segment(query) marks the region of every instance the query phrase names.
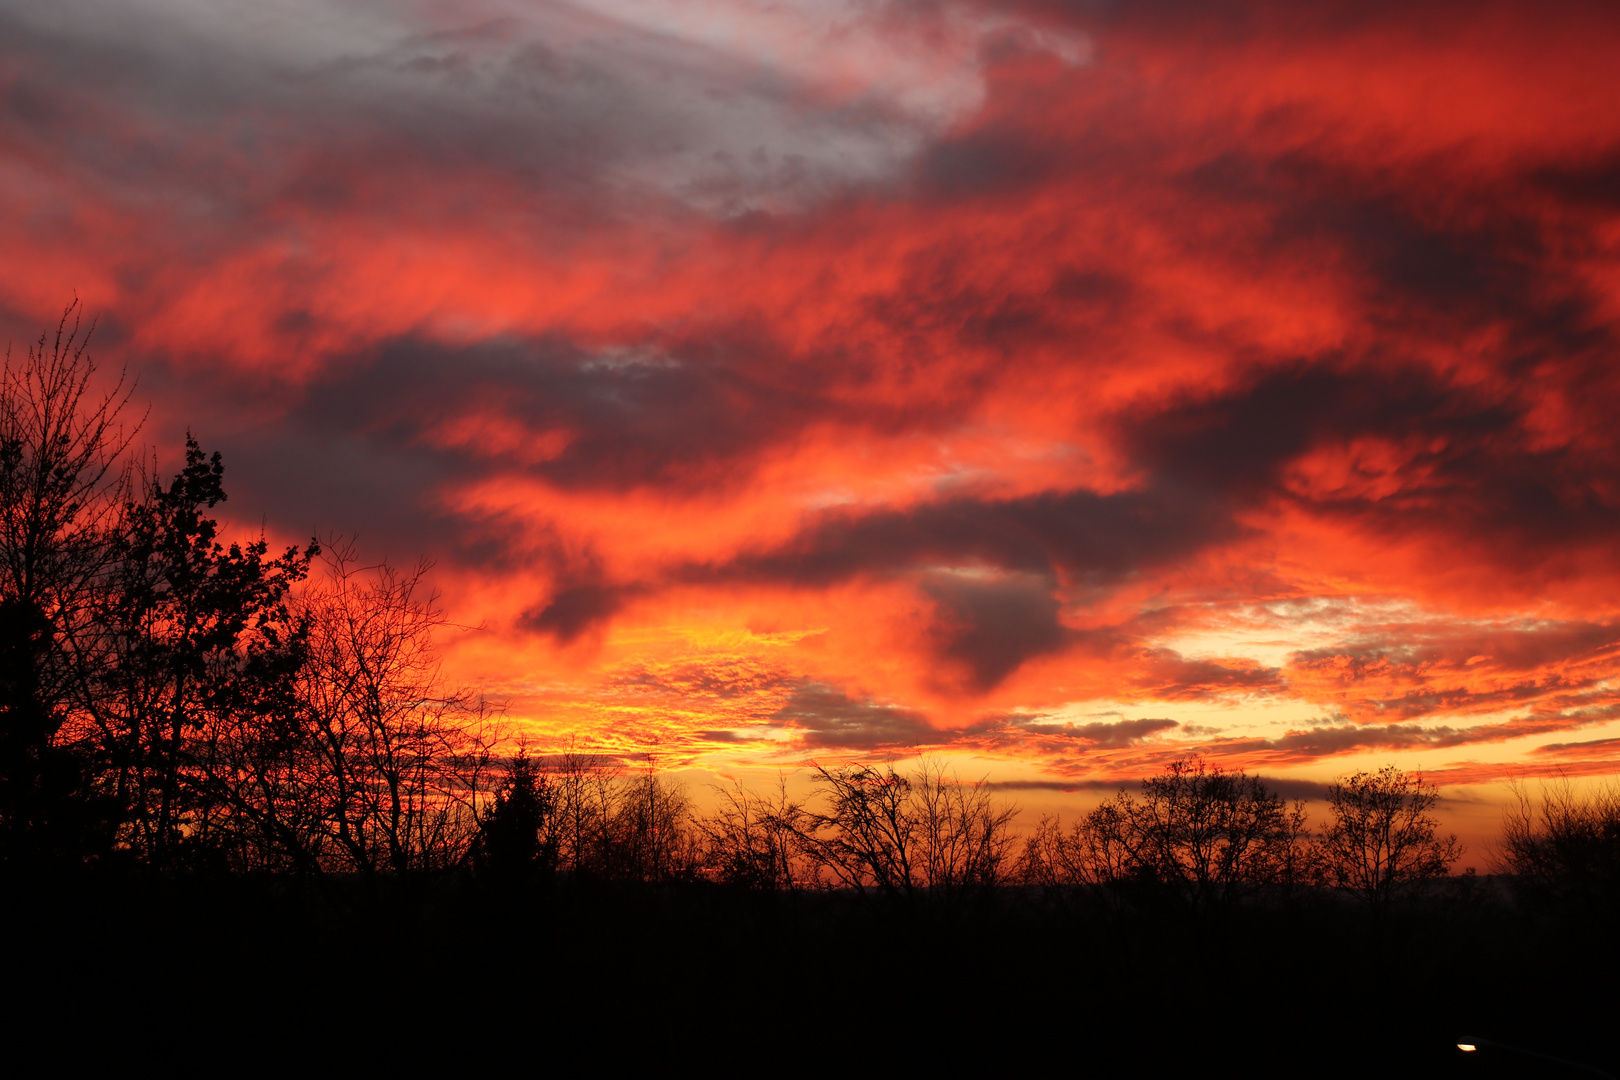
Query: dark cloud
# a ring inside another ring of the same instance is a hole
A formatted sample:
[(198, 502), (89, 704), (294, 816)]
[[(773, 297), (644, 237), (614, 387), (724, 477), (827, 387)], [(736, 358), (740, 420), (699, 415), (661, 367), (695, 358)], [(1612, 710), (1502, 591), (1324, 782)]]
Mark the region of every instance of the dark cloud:
[(803, 745), (810, 748), (865, 750), (908, 747), (935, 742), (939, 737), (922, 714), (911, 710), (881, 705), (869, 700), (854, 700), (836, 689), (817, 683), (810, 683), (797, 690), (775, 716), (776, 720), (789, 724), (798, 730)]
[(1257, 664), (1209, 659), (1187, 659), (1173, 649), (1139, 649), (1135, 657), (1137, 663), (1121, 673), (1136, 686), (1137, 692), (1169, 700), (1194, 700), (1234, 693), (1264, 694), (1281, 690), (1286, 686), (1277, 670)]
[(1298, 361), (1258, 371), (1253, 379), (1208, 397), (1190, 393), (1181, 401), (1147, 404), (1119, 419), (1119, 438), (1134, 458), (1168, 480), (1221, 492), (1233, 501), (1243, 501), (1278, 488), (1281, 470), (1315, 446), (1340, 446), (1358, 436), (1373, 435), (1400, 438), (1416, 435), (1457, 441), (1467, 447), (1512, 430), (1519, 409), (1452, 388), (1423, 366), (1347, 366), (1337, 357), (1317, 361)]
[(586, 583), (567, 587), (557, 591), (545, 606), (530, 610), (520, 617), (519, 623), (522, 628), (553, 635), (562, 643), (569, 643), (594, 626), (609, 618), (623, 606), (628, 590)]
[(1276, 750), (1306, 758), (1332, 757), (1339, 754), (1373, 749), (1398, 751), (1459, 746), (1474, 742), (1498, 741), (1502, 735), (1498, 729), (1459, 729), (1444, 725), (1424, 727), (1415, 724), (1345, 725), (1316, 727), (1261, 741), (1259, 745), (1269, 750)]
[(1582, 757), (1601, 756), (1620, 750), (1620, 738), (1546, 744), (1535, 748), (1530, 752), (1537, 755), (1565, 757)]
[[(1493, 575), (1509, 568), (1535, 568), (1543, 558), (1572, 544), (1605, 543), (1620, 530), (1620, 501), (1607, 496), (1612, 461), (1602, 439), (1598, 457), (1573, 456), (1562, 448), (1535, 450), (1525, 416), (1530, 404), (1501, 391), (1483, 393), (1450, 385), (1424, 368), (1352, 365), (1332, 359), (1286, 365), (1211, 397), (1147, 406), (1119, 421), (1121, 442), (1169, 488), (1176, 483), (1224, 497), (1230, 510), (1264, 499), (1300, 501), (1313, 513), (1403, 540), (1466, 544), (1472, 556), (1490, 560), (1479, 568)], [(1390, 486), (1364, 485), (1303, 496), (1287, 489), (1285, 471), (1311, 450), (1348, 448), (1359, 438), (1381, 439), (1407, 449)]]
[(344, 365), (310, 388), (294, 419), (307, 415), (312, 425), (345, 427), (400, 450), (419, 445), (445, 424), (506, 420), (536, 444), (549, 432), (566, 433), (566, 445), (541, 460), (525, 460), (525, 442), (492, 449), (477, 437), (440, 451), (468, 471), (520, 468), (558, 487), (622, 490), (666, 485), (689, 493), (745, 477), (763, 448), (794, 436), (806, 424), (830, 410), (810, 384), (799, 385), (768, 372), (770, 342), (710, 341), (687, 352), (669, 352), (658, 341), (606, 351), (585, 349), (562, 339), (494, 340), (456, 349), (424, 340), (398, 340), (381, 347), (373, 357)]
[(1269, 777), (1262, 775), (1259, 778), (1267, 789), (1289, 800), (1325, 801), (1329, 794), (1330, 784), (1296, 778), (1278, 777)]
[(1017, 718), (1010, 718), (1008, 724), (1031, 733), (1073, 739), (1101, 747), (1115, 748), (1133, 745), (1148, 737), (1180, 728), (1179, 722), (1166, 718), (1149, 718), (1080, 724), (1070, 722), (1060, 723), (1044, 720), (1021, 721)]
[(697, 738), (711, 742), (734, 743), (745, 743), (757, 741), (737, 732), (729, 730), (702, 730), (694, 733)]
[[(1157, 491), (1103, 496), (1085, 491), (1008, 500), (961, 498), (904, 511), (882, 511), (860, 515), (841, 510), (822, 515), (786, 545), (722, 563), (679, 568), (670, 579), (689, 582), (751, 581), (814, 588), (861, 576), (922, 575), (922, 588), (936, 603), (939, 617), (930, 630), (939, 656), (965, 675), (964, 687), (978, 693), (996, 686), (1028, 659), (1072, 646), (1079, 638), (1060, 623), (1057, 579), (1062, 575), (1081, 598), (1107, 589), (1127, 575), (1192, 553), (1241, 531), (1195, 497), (1178, 499)], [(614, 587), (585, 586), (605, 614)], [(989, 570), (989, 575), (941, 573), (940, 565)], [(1207, 676), (1229, 679), (1231, 674), (1211, 667)]]
[[(1127, 577), (1234, 538), (1243, 529), (1193, 496), (1179, 499), (1161, 490), (1104, 496), (1083, 491), (1010, 500), (961, 498), (900, 512), (884, 511), (859, 515), (839, 510), (822, 515), (785, 546), (718, 564), (684, 566), (671, 571), (668, 580), (692, 583), (747, 581), (815, 588), (865, 575), (884, 577), (919, 575), (923, 592), (936, 602), (937, 617), (930, 630), (938, 656), (964, 674), (963, 688), (979, 693), (995, 687), (1028, 659), (1074, 647), (1103, 656), (1141, 649), (1116, 631), (1075, 632), (1060, 623), (1060, 591), (1083, 600), (1102, 594)], [(1185, 690), (1172, 697), (1198, 696), (1221, 690), (1274, 688), (1278, 679), (1273, 669), (1229, 666), (1213, 660), (1186, 660), (1171, 649), (1146, 651), (1143, 678)], [(580, 615), (568, 622), (570, 636), (584, 630), (596, 612), (605, 617), (646, 585), (591, 581), (565, 587), (552, 602)], [(939, 571), (941, 565), (965, 568), (961, 574)], [(1059, 576), (1072, 584), (1060, 590)], [(576, 594), (590, 603), (576, 605)]]
[(1531, 171), (1528, 179), (1560, 202), (1587, 207), (1601, 214), (1620, 214), (1620, 148), (1607, 147), (1596, 150), (1591, 159), (1583, 162), (1559, 162), (1544, 165)]
[(1024, 780), (990, 781), (986, 785), (995, 790), (1012, 792), (1023, 791), (1037, 791), (1070, 794), (1082, 791), (1101, 791), (1115, 793), (1136, 790), (1138, 782), (1125, 780), (1076, 779), (1072, 780)]
[[(751, 474), (768, 448), (788, 441), (832, 410), (814, 390), (769, 375), (757, 365), (759, 350), (743, 358), (738, 342), (711, 342), (692, 355), (669, 355), (656, 344), (594, 353), (555, 336), (531, 341), (500, 339), (457, 348), (418, 338), (397, 339), (363, 355), (337, 359), (324, 375), (298, 387), (264, 387), (252, 376), (218, 372), (202, 380), (173, 373), (159, 357), (148, 366), (144, 386), (165, 396), (168, 410), (207, 418), (260, 412), (265, 419), (253, 424), (200, 424), (198, 437), (224, 451), (232, 481), (275, 521), (321, 531), (361, 531), (390, 550), (445, 553), (466, 564), (508, 569), (515, 557), (535, 562), (538, 538), (514, 524), (492, 521), (445, 506), (457, 493), (492, 477), (522, 475), (561, 488), (625, 493), (650, 487), (688, 496), (740, 482)], [(579, 568), (560, 566), (574, 587), (600, 594), (591, 610), (607, 615), (619, 606), (605, 602), (605, 584), (581, 579)], [(584, 626), (560, 612), (547, 620), (547, 628)], [(859, 423), (846, 409), (843, 421)]]
[(825, 585), (866, 573), (888, 574), (920, 571), (935, 566), (988, 567), (1005, 572), (1042, 575), (1062, 573), (1082, 586), (1105, 588), (1128, 574), (1188, 556), (1204, 547), (1243, 535), (1243, 529), (1195, 492), (1150, 489), (1108, 495), (1082, 490), (1006, 499), (959, 497), (903, 510), (868, 512), (832, 511), (815, 518), (787, 545), (738, 558), (723, 569), (730, 575), (809, 586)]
[(1414, 667), (1440, 663), (1466, 666), (1487, 660), (1493, 669), (1515, 671), (1538, 671), (1551, 662), (1592, 658), (1620, 643), (1620, 633), (1610, 624), (1580, 620), (1529, 620), (1491, 625), (1465, 624), (1430, 625), (1399, 623), (1364, 628), (1365, 640), (1329, 648), (1300, 650), (1290, 655), (1290, 663), (1304, 665), (1334, 660), (1364, 666), (1383, 660)]
[[(1134, 795), (1139, 792), (1143, 781), (1136, 779), (1113, 779), (1077, 778), (1072, 780), (1033, 780), (991, 781), (988, 786), (1001, 791), (1043, 791), (1069, 794), (1082, 791)], [(1269, 777), (1262, 774), (1257, 777), (1266, 789), (1288, 800), (1325, 801), (1329, 793), (1330, 784), (1292, 778)]]
[(1608, 705), (1568, 710), (1546, 709), (1501, 722), (1461, 727), (1443, 724), (1423, 725), (1410, 723), (1322, 724), (1273, 738), (1220, 740), (1214, 745), (1218, 753), (1229, 756), (1272, 751), (1289, 760), (1306, 761), (1371, 750), (1400, 752), (1505, 742), (1522, 738), (1540, 736), (1604, 723), (1620, 714), (1620, 706)]
[(981, 580), (971, 577), (937, 574), (924, 579), (923, 591), (937, 602), (939, 613), (933, 628), (939, 654), (966, 672), (968, 688), (981, 692), (994, 687), (1031, 657), (1058, 651), (1070, 642), (1071, 633), (1060, 623), (1055, 581), (1038, 575), (1027, 575), (1001, 580)]

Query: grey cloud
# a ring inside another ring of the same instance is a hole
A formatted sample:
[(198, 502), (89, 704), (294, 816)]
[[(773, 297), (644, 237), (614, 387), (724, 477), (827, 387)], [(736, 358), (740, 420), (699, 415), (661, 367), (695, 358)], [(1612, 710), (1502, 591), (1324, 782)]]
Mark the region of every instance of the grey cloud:
[(1550, 743), (1535, 748), (1530, 752), (1538, 755), (1557, 756), (1587, 756), (1620, 750), (1620, 738), (1602, 739), (1563, 743)]
[[(205, 418), (178, 420), (174, 431), (147, 434), (176, 443), (189, 425), (208, 448), (224, 452), (234, 508), (251, 504), (285, 527), (359, 533), (404, 556), (426, 551), (483, 566), (547, 563), (560, 575), (561, 608), (547, 616), (544, 602), (532, 614), (534, 624), (570, 636), (617, 609), (613, 586), (598, 579), (588, 560), (568, 556), (542, 525), (476, 518), (445, 506), (457, 490), (497, 475), (526, 474), (558, 487), (626, 491), (645, 486), (696, 492), (735, 482), (753, 469), (765, 447), (792, 438), (831, 409), (818, 393), (753, 368), (765, 347), (740, 355), (711, 342), (707, 352), (669, 353), (655, 346), (595, 354), (560, 338), (494, 340), (458, 349), (408, 337), (333, 362), (323, 375), (297, 386), (266, 384), (254, 376), (223, 371), (182, 375), (155, 355), (144, 365), (142, 389), (163, 399), (168, 416)], [(493, 416), (518, 435), (512, 447), (441, 443), (446, 426), (478, 430)], [(534, 460), (529, 447), (562, 430), (572, 440), (557, 453)]]
[[(70, 131), (88, 95), (135, 115), (150, 149), (200, 133), (221, 137), (258, 170), (256, 187), (215, 187), (216, 206), (248, 219), (267, 189), (313, 205), (371, 210), (388, 189), (367, 190), (362, 207), (353, 162), (386, 165), (398, 191), (409, 192), (409, 176), (435, 175), (452, 188), (469, 171), (499, 170), (526, 186), (569, 191), (597, 205), (607, 193), (604, 179), (628, 199), (645, 184), (732, 214), (761, 199), (810, 198), (892, 172), (921, 138), (916, 121), (894, 102), (873, 98), (816, 108), (795, 78), (744, 53), (731, 53), (564, 4), (530, 6), (521, 17), (463, 4), (459, 26), (433, 27), (420, 13), (393, 5), (336, 6), (314, 3), (265, 4), (224, 19), (140, 4), (79, 4), (71, 16), (49, 10), (0, 12), (0, 52), (30, 58), (11, 89), (10, 119), (42, 139)], [(195, 184), (195, 176), (170, 169), (181, 158), (85, 137), (66, 141), (84, 165), (126, 178), (144, 175), (149, 194)]]
[(624, 588), (615, 589), (587, 582), (561, 589), (542, 607), (530, 609), (519, 618), (519, 625), (526, 629), (551, 634), (564, 644), (572, 641), (592, 627), (611, 617), (622, 607), (630, 593)]
[[(1088, 792), (1120, 793), (1134, 795), (1141, 789), (1141, 779), (1112, 779), (1078, 778), (1071, 780), (1033, 780), (993, 781), (988, 785), (994, 789), (1012, 792), (1019, 791), (1045, 791), (1065, 793)], [(1288, 800), (1324, 801), (1327, 797), (1330, 785), (1306, 780), (1269, 777), (1260, 774), (1259, 779), (1267, 789)]]
[(926, 578), (922, 589), (938, 603), (943, 616), (934, 627), (940, 654), (964, 668), (970, 688), (983, 691), (997, 685), (1029, 658), (1062, 649), (1072, 637), (1058, 620), (1060, 607), (1056, 594), (1056, 582), (1039, 575), (1023, 575), (1001, 580), (984, 580), (956, 575), (935, 574)]
[(731, 730), (704, 730), (695, 732), (697, 738), (714, 742), (733, 743), (744, 743), (755, 741), (747, 736)]
[(995, 790), (1012, 792), (1023, 791), (1055, 792), (1069, 794), (1081, 791), (1092, 791), (1119, 792), (1135, 790), (1138, 785), (1135, 781), (1123, 780), (1076, 779), (1072, 780), (1030, 780), (988, 781), (987, 786)]
[(1181, 726), (1177, 721), (1165, 718), (1146, 718), (1084, 724), (1058, 723), (1041, 720), (1022, 721), (1018, 718), (1009, 718), (1010, 725), (1035, 734), (1058, 736), (1077, 740), (1101, 747), (1114, 748), (1133, 745), (1150, 736), (1176, 729)]
[(797, 728), (804, 746), (836, 749), (869, 750), (904, 747), (934, 741), (939, 737), (922, 714), (911, 710), (881, 705), (869, 700), (858, 701), (831, 687), (817, 683), (808, 683), (795, 692), (773, 718)]
[(1103, 495), (1081, 489), (1008, 499), (961, 496), (909, 509), (855, 514), (835, 510), (810, 521), (797, 538), (779, 548), (745, 556), (726, 568), (730, 573), (807, 585), (827, 584), (862, 573), (920, 570), (932, 565), (987, 565), (1008, 573), (1050, 574), (1061, 568), (1081, 585), (1107, 586), (1133, 571), (1167, 561), (1242, 534), (1241, 528), (1194, 493), (1151, 489)]

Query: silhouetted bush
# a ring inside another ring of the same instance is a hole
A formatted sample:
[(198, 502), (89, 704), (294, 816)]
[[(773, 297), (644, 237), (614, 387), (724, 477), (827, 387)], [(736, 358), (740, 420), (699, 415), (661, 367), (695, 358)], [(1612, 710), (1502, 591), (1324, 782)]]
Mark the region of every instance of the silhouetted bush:
[(1586, 916), (1612, 916), (1620, 907), (1620, 790), (1609, 786), (1581, 795), (1566, 778), (1544, 785), (1537, 801), (1522, 787), (1515, 788), (1516, 803), (1507, 813), (1496, 861), (1498, 871), (1510, 875), (1520, 899), (1536, 908)]

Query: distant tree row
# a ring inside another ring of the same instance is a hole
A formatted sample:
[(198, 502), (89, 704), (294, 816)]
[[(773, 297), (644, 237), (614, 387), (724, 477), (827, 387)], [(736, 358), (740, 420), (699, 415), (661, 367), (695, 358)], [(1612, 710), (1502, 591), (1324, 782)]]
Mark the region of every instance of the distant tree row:
[[(717, 790), (714, 809), (696, 815), (682, 789), (653, 774), (627, 775), (588, 755), (568, 754), (541, 763), (523, 754), (512, 760), (484, 826), (480, 864), (520, 878), (563, 873), (619, 880), (708, 880), (765, 893), (829, 888), (887, 905), (952, 913), (986, 900), (1008, 885), (1035, 888), (1058, 896), (1156, 910), (1167, 904), (1195, 918), (1216, 917), (1258, 897), (1285, 898), (1305, 890), (1331, 890), (1380, 917), (1449, 874), (1463, 852), (1455, 836), (1442, 834), (1433, 812), (1440, 796), (1434, 784), (1394, 766), (1344, 777), (1327, 790), (1325, 820), (1313, 829), (1302, 802), (1288, 803), (1257, 777), (1222, 770), (1195, 754), (1142, 781), (1139, 793), (1120, 793), (1068, 825), (1048, 816), (1022, 837), (1012, 829), (1017, 810), (993, 797), (990, 785), (959, 782), (940, 762), (926, 758), (909, 776), (885, 765), (812, 766), (812, 794), (791, 798), (785, 776), (767, 793), (735, 785)], [(1492, 867), (1512, 880), (1522, 900), (1565, 909), (1611, 913), (1620, 897), (1620, 800), (1612, 790), (1581, 798), (1564, 781), (1551, 787), (1539, 804), (1525, 795), (1508, 817)]]
[(1017, 880), (1012, 808), (997, 804), (986, 785), (960, 783), (937, 762), (925, 760), (911, 777), (886, 766), (813, 767), (818, 798), (798, 801), (788, 795), (785, 777), (770, 794), (755, 793), (740, 785), (718, 790), (715, 809), (695, 815), (683, 789), (652, 773), (627, 775), (591, 755), (565, 754), (548, 760), (545, 767), (522, 752), (506, 765), (506, 775), (485, 818), (475, 862), (502, 878), (531, 878), (558, 872), (614, 880), (706, 880), (759, 891), (796, 891), (811, 888), (842, 889), (862, 898), (912, 905), (951, 906)]
[(1455, 836), (1438, 836), (1438, 822), (1430, 813), (1439, 796), (1433, 785), (1391, 766), (1374, 773), (1360, 772), (1329, 788), (1327, 825), (1312, 836), (1303, 803), (1288, 804), (1256, 777), (1225, 772), (1196, 756), (1171, 763), (1162, 776), (1144, 780), (1140, 797), (1124, 793), (1094, 809), (1065, 832), (1054, 818), (1043, 821), (1025, 845), (1025, 877), (1045, 886), (1157, 886), (1195, 914), (1219, 911), (1264, 890), (1288, 890), (1307, 885), (1332, 886), (1381, 912), (1432, 878), (1444, 876), (1462, 853)]
[(790, 798), (785, 779), (764, 795), (738, 786), (720, 790), (714, 811), (693, 816), (683, 793), (655, 776), (618, 777), (586, 756), (564, 755), (546, 772), (524, 754), (513, 761), (485, 827), (491, 864), (642, 880), (700, 877), (767, 892), (829, 887), (884, 902), (952, 910), (1008, 885), (1111, 892), (1122, 900), (1169, 897), (1195, 916), (1221, 911), (1264, 891), (1330, 885), (1380, 911), (1447, 871), (1461, 854), (1455, 837), (1441, 836), (1431, 811), (1438, 797), (1433, 785), (1393, 767), (1349, 777), (1328, 792), (1329, 821), (1316, 835), (1310, 834), (1303, 804), (1288, 805), (1255, 776), (1225, 772), (1196, 755), (1170, 764), (1163, 775), (1142, 781), (1141, 795), (1121, 794), (1065, 828), (1049, 817), (1022, 839), (1011, 829), (1016, 810), (994, 798), (988, 785), (962, 783), (936, 761), (925, 759), (910, 776), (889, 765), (814, 766), (812, 798)]

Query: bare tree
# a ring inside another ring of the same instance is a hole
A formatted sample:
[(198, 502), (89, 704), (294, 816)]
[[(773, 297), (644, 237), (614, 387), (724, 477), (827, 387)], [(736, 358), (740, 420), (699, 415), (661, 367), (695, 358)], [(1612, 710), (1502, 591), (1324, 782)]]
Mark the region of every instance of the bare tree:
[(739, 783), (715, 788), (719, 801), (713, 812), (695, 822), (705, 841), (704, 865), (725, 882), (747, 888), (766, 891), (792, 891), (808, 880), (812, 871), (803, 858), (799, 838), (807, 826), (803, 804), (788, 797), (786, 775), (779, 775), (774, 789), (770, 795), (755, 795)]
[(891, 766), (814, 767), (826, 801), (823, 811), (806, 811), (801, 836), (802, 850), (835, 884), (858, 892), (913, 903), (928, 900), (947, 907), (1005, 881), (1012, 844), (1010, 825), (1017, 809), (994, 804), (985, 785), (963, 785), (937, 762), (926, 761), (913, 777), (902, 776)]
[(1127, 879), (1137, 868), (1126, 840), (1125, 817), (1118, 799), (1103, 804), (1076, 822), (1065, 833), (1060, 818), (1054, 815), (1043, 817), (1025, 841), (1019, 864), (1019, 876), (1027, 883), (1053, 889), (1105, 885)]
[(334, 544), (325, 556), (327, 572), (301, 600), (300, 611), (309, 624), (308, 656), (298, 676), (298, 692), (312, 750), (305, 796), (319, 807), (322, 858), (368, 874), (386, 870), (398, 873), (460, 865), (478, 832), (478, 804), (494, 760), (493, 747), (498, 736), (492, 709), (479, 695), (443, 684), (432, 635), (444, 620), (435, 596), (426, 590), (427, 562), (401, 573), (385, 563), (363, 568), (349, 545)]
[(833, 768), (815, 765), (816, 780), (822, 785), (827, 807), (806, 814), (807, 827), (800, 836), (806, 853), (818, 867), (828, 873), (832, 882), (865, 895), (874, 892), (890, 899), (912, 900), (921, 884), (915, 867), (917, 822), (910, 804), (911, 782), (888, 765), (878, 767), (855, 765)]
[(618, 791), (614, 776), (601, 756), (585, 752), (571, 743), (569, 749), (555, 759), (549, 779), (555, 790), (555, 840), (558, 850), (559, 867), (577, 876), (606, 875), (610, 825), (616, 813)]
[(547, 777), (555, 802), (553, 827), (559, 867), (578, 878), (625, 881), (660, 881), (694, 876), (702, 860), (701, 834), (694, 829), (690, 800), (684, 786), (658, 774), (653, 754), (646, 755), (645, 769), (627, 773), (617, 756), (589, 753), (571, 744), (568, 751), (555, 757)]
[(115, 527), (130, 487), (130, 466), (126, 453), (141, 421), (136, 418), (126, 430), (124, 412), (133, 390), (121, 376), (99, 395), (91, 389), (96, 368), (87, 351), (92, 328), (82, 328), (77, 299), (64, 312), (54, 336), (42, 335), (21, 364), (14, 361), (9, 347), (0, 374), (0, 600), (36, 605), (65, 633), (89, 612), (86, 594), (109, 559), (107, 535)]
[(1527, 901), (1591, 914), (1612, 912), (1620, 891), (1620, 787), (1611, 784), (1582, 796), (1565, 776), (1543, 786), (1539, 806), (1522, 786), (1514, 785), (1516, 800), (1505, 815), (1502, 839), (1494, 860), (1496, 871), (1511, 875), (1517, 893)]
[(1358, 772), (1329, 787), (1330, 821), (1312, 846), (1313, 859), (1325, 883), (1350, 893), (1380, 913), (1423, 881), (1444, 876), (1462, 852), (1455, 836), (1437, 836), (1438, 821), (1429, 814), (1439, 797), (1437, 789), (1424, 781), (1420, 773), (1407, 773), (1392, 764), (1374, 772)]
[(933, 899), (953, 903), (970, 893), (981, 892), (1006, 882), (1014, 841), (1010, 824), (1018, 812), (1015, 807), (996, 803), (987, 784), (963, 784), (937, 759), (925, 758), (914, 776), (913, 791), (917, 811), (920, 870)]
[[(1177, 890), (1195, 910), (1222, 906), (1264, 884), (1277, 881), (1286, 860), (1286, 844), (1298, 830), (1290, 828), (1290, 811), (1281, 798), (1266, 788), (1259, 778), (1211, 767), (1201, 755), (1171, 763), (1164, 775), (1143, 781), (1143, 797), (1123, 808), (1128, 827), (1123, 840), (1135, 863)], [(1303, 818), (1303, 807), (1295, 806), (1293, 813)]]
[(96, 844), (87, 831), (105, 834), (91, 791), (95, 728), (76, 722), (86, 654), (99, 647), (96, 614), (98, 589), (111, 557), (110, 544), (130, 485), (126, 452), (140, 421), (124, 424), (131, 389), (120, 377), (99, 394), (93, 390), (95, 367), (87, 351), (91, 328), (82, 327), (77, 299), (64, 312), (53, 337), (44, 333), (19, 364), (8, 349), (0, 373), (0, 857), (77, 857)]
[(693, 875), (699, 861), (699, 849), (690, 827), (691, 813), (690, 801), (683, 786), (660, 777), (655, 770), (654, 755), (648, 754), (645, 772), (620, 779), (601, 854), (602, 863), (609, 876), (622, 880), (661, 881)]
[(1140, 796), (1123, 793), (1094, 809), (1065, 835), (1056, 821), (1044, 823), (1025, 845), (1022, 869), (1026, 881), (1054, 885), (1115, 885), (1131, 882), (1152, 883), (1176, 896), (1195, 916), (1220, 911), (1267, 885), (1290, 884), (1300, 873), (1305, 814), (1302, 803), (1289, 807), (1258, 778), (1226, 772), (1197, 755), (1171, 763), (1163, 775), (1142, 780)]

